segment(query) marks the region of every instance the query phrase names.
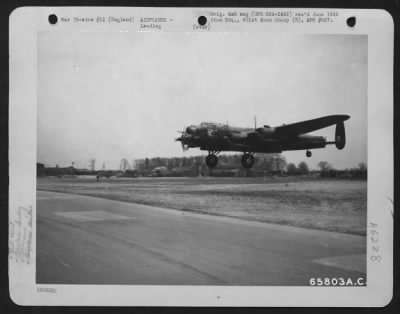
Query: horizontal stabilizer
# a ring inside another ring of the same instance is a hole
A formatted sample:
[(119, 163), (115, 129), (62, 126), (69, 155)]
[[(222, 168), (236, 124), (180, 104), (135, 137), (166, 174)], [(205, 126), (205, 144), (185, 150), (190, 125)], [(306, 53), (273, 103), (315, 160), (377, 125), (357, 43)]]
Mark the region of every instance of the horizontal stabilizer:
[(310, 120), (300, 122), (281, 126), (275, 128), (276, 133), (285, 136), (295, 136), (308, 133), (317, 130), (333, 125), (341, 123), (343, 126), (343, 135), (344, 133), (344, 126), (343, 121), (349, 120), (350, 116), (346, 115), (330, 115), (332, 116), (327, 116)]

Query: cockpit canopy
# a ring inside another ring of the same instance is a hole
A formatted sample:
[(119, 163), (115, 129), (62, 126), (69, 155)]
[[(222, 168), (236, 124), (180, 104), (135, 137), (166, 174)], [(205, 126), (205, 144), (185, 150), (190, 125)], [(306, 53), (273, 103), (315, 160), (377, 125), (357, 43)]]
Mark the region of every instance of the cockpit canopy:
[(205, 128), (217, 128), (226, 127), (227, 125), (222, 123), (208, 122), (201, 122), (200, 127)]

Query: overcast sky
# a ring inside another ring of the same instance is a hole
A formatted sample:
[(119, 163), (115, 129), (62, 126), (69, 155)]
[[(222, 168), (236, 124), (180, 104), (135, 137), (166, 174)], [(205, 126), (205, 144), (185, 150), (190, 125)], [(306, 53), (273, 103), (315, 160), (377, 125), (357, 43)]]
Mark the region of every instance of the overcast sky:
[[(347, 145), (341, 152), (333, 146), (323, 149), (313, 150), (313, 158), (306, 158), (304, 151), (283, 153), (288, 162), (298, 163), (304, 159), (313, 168), (322, 160), (327, 161), (337, 168), (353, 167), (367, 160), (367, 37), (351, 35), (293, 35), (273, 33), (186, 33), (85, 32), (79, 33), (41, 32), (38, 39), (38, 161), (50, 165), (68, 166), (74, 161), (76, 167), (87, 168), (91, 158), (96, 158), (98, 169), (104, 161), (108, 169), (118, 168), (121, 158), (168, 157), (208, 154), (195, 148), (183, 153), (179, 142), (174, 142), (178, 131), (191, 124), (198, 124), (203, 121), (227, 122), (231, 125), (252, 127), (255, 114), (259, 125), (265, 124), (276, 126), (333, 114), (347, 114), (352, 117), (346, 123)], [(314, 132), (333, 140), (335, 126)]]

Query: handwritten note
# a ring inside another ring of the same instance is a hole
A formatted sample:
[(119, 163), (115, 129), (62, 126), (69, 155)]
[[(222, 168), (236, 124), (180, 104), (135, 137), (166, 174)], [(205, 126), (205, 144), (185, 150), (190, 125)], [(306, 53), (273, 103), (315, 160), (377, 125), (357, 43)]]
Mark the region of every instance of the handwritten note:
[(9, 221), (9, 259), (17, 263), (30, 264), (32, 259), (32, 227), (33, 213), (32, 206), (25, 207), (21, 206), (15, 210), (14, 219)]

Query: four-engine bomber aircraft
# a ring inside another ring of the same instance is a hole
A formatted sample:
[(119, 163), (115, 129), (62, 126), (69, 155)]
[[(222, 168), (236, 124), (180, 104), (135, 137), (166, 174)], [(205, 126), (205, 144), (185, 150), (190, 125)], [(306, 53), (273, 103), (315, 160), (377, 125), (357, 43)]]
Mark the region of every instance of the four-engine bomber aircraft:
[[(188, 127), (176, 141), (180, 141), (184, 150), (197, 147), (203, 150), (207, 150), (209, 154), (206, 158), (206, 163), (208, 167), (212, 168), (216, 166), (218, 162), (218, 154), (222, 151), (238, 151), (244, 153), (241, 160), (243, 167), (250, 168), (254, 165), (254, 153), (281, 153), (282, 151), (297, 150), (306, 150), (306, 156), (310, 158), (312, 154), (310, 149), (324, 148), (327, 144), (335, 144), (338, 149), (343, 149), (346, 143), (345, 134), (344, 122), (350, 118), (348, 115), (331, 115), (323, 117), (291, 124), (274, 127), (267, 126), (250, 128), (233, 127), (226, 124), (207, 122), (203, 122), (199, 125), (192, 125)], [(325, 137), (319, 136), (305, 135), (307, 133), (330, 126), (336, 124), (335, 141), (327, 141)]]

